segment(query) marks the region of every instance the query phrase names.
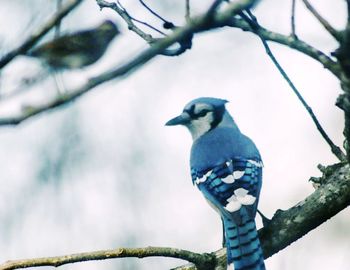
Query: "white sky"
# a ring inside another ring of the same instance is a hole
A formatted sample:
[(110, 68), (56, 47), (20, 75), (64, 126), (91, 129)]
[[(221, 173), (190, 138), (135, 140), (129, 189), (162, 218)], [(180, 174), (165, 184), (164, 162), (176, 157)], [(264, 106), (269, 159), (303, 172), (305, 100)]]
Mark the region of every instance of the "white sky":
[[(136, 247), (152, 245), (177, 247), (199, 252), (211, 252), (221, 247), (221, 228), (220, 219), (191, 184), (188, 161), (191, 138), (186, 129), (165, 127), (163, 123), (179, 113), (188, 101), (199, 96), (215, 96), (230, 100), (228, 107), (242, 131), (254, 140), (262, 155), (265, 165), (260, 210), (271, 217), (277, 209), (288, 209), (314, 191), (308, 180), (311, 176), (320, 176), (316, 164), (331, 164), (337, 162), (302, 106), (266, 55), (258, 39), (250, 34), (235, 29), (225, 28), (196, 36), (191, 50), (178, 57), (158, 57), (131, 76), (102, 85), (71, 104), (29, 120), (19, 126), (0, 128), (1, 199), (0, 204), (0, 261), (30, 257), (40, 257), (127, 246)], [(349, 208), (266, 261), (267, 269), (348, 269), (350, 265), (346, 257), (349, 253)], [(315, 61), (280, 45), (271, 44), (274, 53), (314, 111), (327, 132), (337, 145), (342, 145), (343, 114), (334, 104), (341, 90), (335, 77)], [(87, 1), (64, 21), (63, 27), (68, 31), (94, 26), (107, 17), (122, 25), (123, 35), (114, 41), (102, 61), (87, 70), (63, 74), (64, 83), (68, 89), (106, 68), (125, 62), (148, 45), (128, 30), (113, 12), (106, 10), (101, 12), (94, 1)], [(40, 1), (5, 1), (0, 11), (0, 39), (5, 51), (22, 40), (23, 36), (40, 25), (51, 10)], [(297, 0), (297, 33), (300, 38), (329, 53), (336, 48), (336, 44)], [(182, 264), (178, 261), (165, 258), (149, 259), (127, 259), (69, 265), (61, 268), (70, 269), (166, 269)], [(291, 1), (264, 0), (255, 11), (261, 23), (268, 28), (288, 34)], [(41, 67), (36, 61), (19, 56), (2, 72), (1, 93), (13, 89), (21, 77), (36, 73)], [(1, 105), (0, 112), (5, 113), (56, 94), (52, 78), (48, 78), (24, 97)], [(345, 1), (328, 1), (318, 1), (316, 7), (336, 27), (341, 29), (345, 22)], [(168, 1), (149, 1), (164, 17), (182, 24), (181, 4)], [(127, 8), (137, 18), (154, 22), (135, 0), (127, 3)], [(198, 13), (205, 8), (202, 1), (194, 1), (193, 6), (194, 13)]]

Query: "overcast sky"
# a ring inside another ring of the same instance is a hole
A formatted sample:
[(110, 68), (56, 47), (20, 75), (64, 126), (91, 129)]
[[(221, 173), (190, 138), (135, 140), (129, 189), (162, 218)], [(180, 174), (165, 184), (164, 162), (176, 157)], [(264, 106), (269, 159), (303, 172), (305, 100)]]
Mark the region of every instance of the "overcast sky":
[[(259, 209), (270, 218), (277, 209), (288, 209), (314, 191), (308, 179), (312, 176), (320, 176), (317, 164), (331, 164), (337, 161), (300, 103), (267, 56), (259, 40), (251, 34), (229, 28), (223, 28), (196, 36), (191, 50), (180, 56), (171, 58), (159, 56), (131, 75), (102, 85), (77, 100), (58, 109), (33, 118), (18, 126), (0, 128), (0, 162), (1, 166), (0, 213), (0, 261), (32, 257), (51, 256), (118, 247), (167, 246), (187, 249), (197, 252), (210, 252), (221, 248), (221, 229), (220, 218), (207, 204), (200, 193), (191, 183), (189, 168), (190, 134), (183, 128), (165, 127), (164, 123), (181, 112), (185, 103), (199, 96), (214, 96), (229, 100), (227, 107), (242, 131), (254, 140), (260, 151), (265, 164), (262, 190)], [(330, 220), (266, 261), (268, 270), (335, 269), (348, 269), (350, 211), (346, 209)], [(342, 145), (343, 114), (334, 104), (341, 90), (335, 77), (317, 62), (283, 46), (270, 44), (274, 53), (312, 108), (327, 132), (337, 145)], [(105, 69), (124, 63), (148, 46), (127, 28), (116, 14), (107, 10), (100, 11), (94, 0), (85, 2), (64, 20), (62, 26), (65, 32), (92, 27), (107, 18), (117, 22), (123, 33), (111, 45), (105, 56), (95, 65), (82, 71), (62, 73), (65, 88), (71, 89)], [(48, 18), (55, 8), (42, 0), (2, 1), (0, 12), (0, 54), (18, 44)], [(336, 49), (336, 44), (304, 7), (301, 1), (297, 1), (296, 26), (298, 36), (327, 53)], [(67, 269), (168, 269), (183, 263), (174, 259), (157, 258), (153, 259), (125, 259), (77, 264), (61, 267)], [(263, 0), (254, 12), (263, 26), (286, 34), (290, 32), (290, 1)], [(7, 93), (18, 87), (22, 78), (33, 76), (44, 69), (36, 60), (18, 57), (1, 72), (0, 93)], [(58, 94), (52, 76), (46, 76), (45, 80), (20, 97), (1, 103), (0, 114), (5, 115), (16, 111), (24, 105), (37, 104)], [(346, 17), (345, 1), (318, 1), (316, 7), (338, 30), (344, 26)], [(180, 26), (183, 22), (183, 1), (147, 1), (164, 16)], [(130, 13), (139, 19), (161, 26), (160, 22), (153, 18), (135, 1), (122, 1)], [(198, 14), (206, 8), (209, 1), (193, 1), (193, 14)], [(53, 38), (51, 33), (45, 39)]]

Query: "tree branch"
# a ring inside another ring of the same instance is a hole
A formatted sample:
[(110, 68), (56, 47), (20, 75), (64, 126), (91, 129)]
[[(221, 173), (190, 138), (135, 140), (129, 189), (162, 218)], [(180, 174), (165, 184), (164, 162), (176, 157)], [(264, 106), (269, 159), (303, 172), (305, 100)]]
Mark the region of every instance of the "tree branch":
[(350, 205), (350, 164), (340, 163), (335, 165), (327, 167), (324, 171), (323, 177), (317, 180), (322, 185), (305, 199), (293, 207), (285, 211), (277, 211), (268, 227), (259, 230), (259, 236), (262, 240), (262, 245), (266, 259), (286, 247), (323, 223), (334, 216), (343, 209)]
[(336, 40), (340, 42), (342, 40), (342, 36), (340, 32), (339, 32), (330, 25), (328, 21), (321, 16), (317, 11), (310, 3), (308, 0), (302, 0), (306, 7), (314, 16), (321, 24)]
[(185, 0), (185, 19), (187, 23), (190, 19), (191, 15), (190, 3), (190, 0)]
[[(60, 106), (69, 102), (77, 98), (99, 85), (113, 79), (129, 74), (159, 54), (160, 54), (168, 47), (176, 42), (181, 42), (196, 33), (209, 30), (214, 27), (208, 25), (206, 13), (193, 19), (183, 27), (175, 29), (174, 32), (167, 37), (161, 39), (154, 43), (150, 47), (130, 61), (128, 63), (105, 72), (96, 77), (90, 78), (86, 84), (76, 89), (70, 90), (66, 94), (56, 97), (56, 99), (48, 101), (48, 102), (39, 106), (33, 106), (27, 105), (20, 115), (12, 117), (6, 117), (0, 118), (0, 125), (16, 125), (33, 116)], [(241, 0), (229, 4), (226, 9), (226, 10), (215, 16), (216, 20), (222, 25), (229, 22), (233, 15), (239, 12), (254, 3), (254, 0)]]
[(338, 79), (340, 79), (341, 86), (344, 93), (338, 97), (336, 105), (344, 111), (345, 124), (343, 132), (344, 136), (345, 136), (344, 147), (347, 153), (347, 159), (350, 164), (350, 0), (347, 0), (347, 5), (348, 15), (346, 28), (342, 32), (342, 39), (340, 43), (339, 47), (332, 55), (338, 59), (339, 64), (341, 68), (342, 76)]
[[(293, 207), (284, 211), (278, 210), (267, 226), (259, 230), (259, 236), (263, 250), (265, 259), (275, 254), (322, 224), (350, 205), (350, 164), (339, 163), (324, 169), (322, 178), (317, 179), (320, 185), (313, 193)], [(225, 248), (215, 252), (217, 264), (214, 269), (225, 269), (226, 257)], [(176, 270), (194, 270), (196, 269), (192, 263), (176, 268)]]
[(291, 15), (291, 33), (292, 37), (297, 38), (295, 24), (295, 14), (296, 0), (292, 0)]
[[(259, 34), (267, 41), (271, 41), (287, 46), (300, 52), (310, 57), (319, 62), (326, 68), (331, 72), (338, 78), (341, 78), (341, 71), (340, 67), (337, 62), (334, 61), (324, 53), (308, 44), (300, 39), (296, 39), (291, 36), (287, 36), (282, 34), (270, 31), (265, 28), (261, 26), (259, 30)], [(244, 20), (236, 18), (232, 18), (229, 24), (229, 26), (240, 29), (246, 31), (254, 33), (254, 30)]]
[(168, 21), (161, 16), (148, 6), (143, 0), (139, 0), (139, 1), (141, 4), (143, 6), (153, 15), (159, 19), (165, 24), (163, 25), (167, 25), (170, 27), (166, 27), (164, 28), (169, 29), (175, 26), (174, 25), (172, 22)]
[[(259, 230), (259, 236), (264, 253), (265, 260), (269, 257), (283, 249), (323, 223), (350, 205), (350, 165), (345, 163), (339, 163), (322, 169), (323, 177), (311, 179), (319, 184), (319, 188), (301, 202), (286, 211), (278, 210), (266, 227)], [(129, 257), (136, 257), (141, 258), (154, 256), (169, 257), (183, 259), (192, 263), (175, 268), (178, 270), (212, 269), (219, 270), (226, 269), (226, 250), (222, 249), (210, 254), (200, 254), (178, 249), (161, 247), (147, 247), (145, 248), (120, 248), (112, 250), (107, 250), (74, 254), (70, 255), (33, 259), (15, 260), (6, 262), (0, 266), (0, 270), (5, 270), (43, 266), (52, 266), (57, 267), (66, 264), (87, 261)]]
[(129, 30), (134, 32), (135, 33), (147, 42), (152, 44), (155, 40), (152, 36), (152, 35), (146, 33), (139, 28), (133, 23), (133, 19), (124, 8), (120, 7), (117, 3), (105, 1), (103, 0), (96, 0), (96, 2), (99, 6), (101, 10), (104, 8), (109, 8), (117, 12), (123, 20), (127, 23), (128, 27)]
[(267, 54), (283, 77), (287, 82), (303, 106), (307, 111), (315, 125), (317, 129), (330, 147), (333, 154), (341, 161), (346, 161), (346, 155), (342, 151), (330, 138), (321, 125), (313, 111), (289, 77), (276, 58), (272, 52), (268, 44), (264, 38), (260, 33), (261, 27), (256, 18), (250, 11), (247, 10), (249, 17), (243, 14), (242, 15), (253, 30), (260, 38)]
[(211, 269), (215, 263), (215, 256), (210, 254), (201, 254), (190, 252), (190, 251), (173, 248), (161, 247), (147, 247), (143, 248), (118, 248), (118, 249), (89, 252), (60, 256), (17, 260), (8, 261), (0, 266), (0, 270), (5, 270), (34, 267), (49, 266), (57, 267), (68, 264), (87, 261), (103, 260), (116, 258), (135, 257), (139, 258), (152, 257), (168, 257), (182, 259), (191, 262), (197, 266), (197, 269)]
[(82, 0), (71, 0), (64, 6), (53, 16), (39, 29), (30, 36), (18, 47), (9, 52), (3, 57), (0, 60), (0, 69), (4, 67), (7, 64), (14, 58), (20, 54), (24, 54), (26, 52), (34, 45), (48, 32), (64, 18), (65, 16), (82, 2)]
[[(60, 36), (61, 26), (61, 21), (59, 21), (56, 25), (55, 30), (54, 37), (57, 38)], [(62, 0), (57, 0), (56, 5), (57, 12), (59, 12), (62, 8)]]
[[(122, 7), (120, 3), (116, 4), (117, 3), (101, 0), (96, 0), (97, 4), (99, 5), (100, 9), (105, 8), (110, 8), (117, 12), (121, 17), (127, 24), (129, 30), (134, 32), (148, 43), (153, 44), (161, 38), (155, 38), (151, 35), (143, 31), (135, 25), (133, 21), (135, 21), (144, 25), (165, 36), (167, 36), (164, 33), (147, 23), (134, 18)], [(185, 40), (176, 41), (181, 45), (177, 48), (171, 49), (166, 49), (158, 53), (166, 56), (177, 56), (183, 53), (188, 49), (191, 48), (191, 41)], [(164, 24), (172, 25), (174, 27), (172, 23), (166, 21)]]

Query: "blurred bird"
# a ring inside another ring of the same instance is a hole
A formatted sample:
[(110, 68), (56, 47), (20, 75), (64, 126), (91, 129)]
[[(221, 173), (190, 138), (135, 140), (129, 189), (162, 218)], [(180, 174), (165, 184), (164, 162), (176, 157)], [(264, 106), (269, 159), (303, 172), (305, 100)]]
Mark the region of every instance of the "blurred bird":
[(225, 107), (227, 101), (222, 99), (203, 97), (194, 100), (187, 104), (181, 114), (167, 122), (166, 126), (182, 125), (188, 128), (193, 138), (190, 160), (191, 172), (193, 184), (197, 186), (212, 207), (221, 215), (224, 231), (224, 243), (227, 249), (227, 269), (234, 270), (265, 270), (264, 259), (254, 219), (256, 214), (262, 182), (262, 163), (260, 154), (253, 141), (241, 133), (235, 122)]
[(43, 44), (27, 53), (28, 56), (40, 58), (42, 60), (51, 67), (57, 69), (75, 69), (84, 67), (92, 64), (99, 60), (105, 52), (109, 44), (120, 32), (116, 25), (111, 20), (106, 20), (96, 28), (86, 30), (62, 36)]

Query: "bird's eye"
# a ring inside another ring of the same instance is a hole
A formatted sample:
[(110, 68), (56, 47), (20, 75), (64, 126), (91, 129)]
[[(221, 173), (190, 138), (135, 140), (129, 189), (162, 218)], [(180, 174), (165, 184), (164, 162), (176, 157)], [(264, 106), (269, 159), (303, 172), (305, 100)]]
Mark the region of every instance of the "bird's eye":
[(204, 109), (202, 110), (198, 113), (197, 114), (198, 117), (202, 117), (206, 115), (209, 111), (210, 110)]

